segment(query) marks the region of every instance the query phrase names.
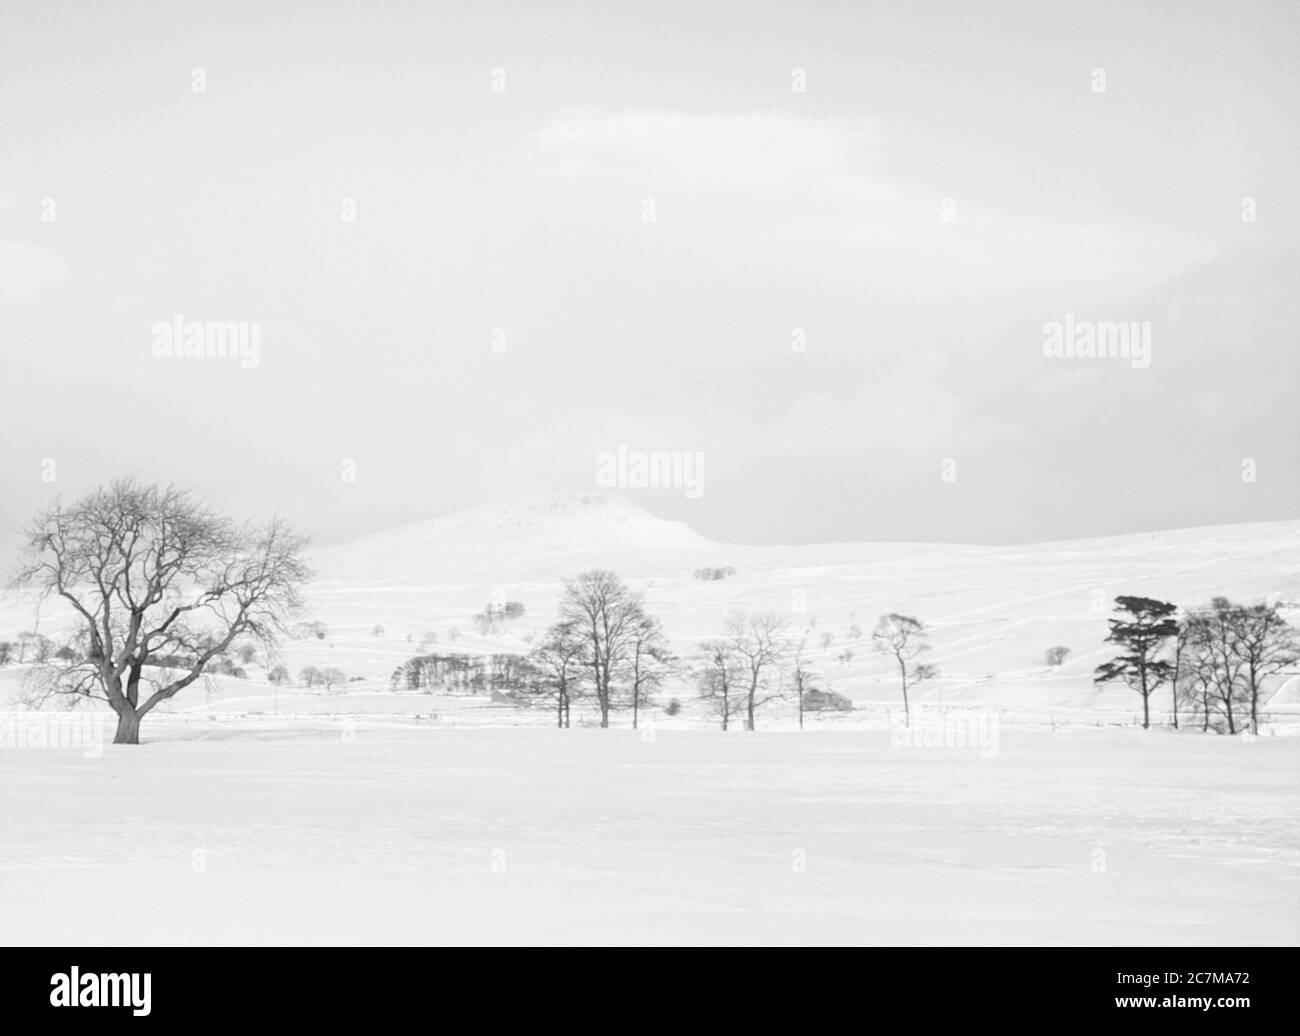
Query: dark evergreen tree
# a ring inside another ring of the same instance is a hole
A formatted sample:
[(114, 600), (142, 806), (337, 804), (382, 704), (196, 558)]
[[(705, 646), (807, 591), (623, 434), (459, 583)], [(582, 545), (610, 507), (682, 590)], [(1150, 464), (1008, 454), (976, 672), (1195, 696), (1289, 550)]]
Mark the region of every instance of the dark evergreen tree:
[(1124, 653), (1096, 668), (1094, 682), (1122, 681), (1142, 695), (1143, 703), (1143, 729), (1150, 727), (1149, 702), (1151, 694), (1174, 675), (1174, 664), (1156, 656), (1166, 641), (1177, 634), (1176, 605), (1154, 599), (1134, 596), (1119, 596), (1114, 600), (1121, 617), (1108, 620), (1112, 631), (1105, 641), (1118, 645)]

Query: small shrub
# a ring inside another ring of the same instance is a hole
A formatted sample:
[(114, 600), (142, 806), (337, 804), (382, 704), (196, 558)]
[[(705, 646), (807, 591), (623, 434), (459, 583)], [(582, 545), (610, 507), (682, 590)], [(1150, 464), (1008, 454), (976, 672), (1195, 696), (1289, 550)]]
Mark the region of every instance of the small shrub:
[(1049, 647), (1045, 653), (1045, 660), (1047, 665), (1052, 667), (1061, 666), (1071, 653), (1070, 648), (1060, 645)]

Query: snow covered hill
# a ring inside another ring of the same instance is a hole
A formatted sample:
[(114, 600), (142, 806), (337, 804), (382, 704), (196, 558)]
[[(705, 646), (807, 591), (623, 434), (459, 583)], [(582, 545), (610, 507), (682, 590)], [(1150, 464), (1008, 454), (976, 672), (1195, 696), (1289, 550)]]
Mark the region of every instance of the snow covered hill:
[[(886, 610), (914, 614), (932, 627), (933, 660), (943, 678), (918, 690), (922, 699), (990, 703), (1030, 710), (1038, 719), (1064, 720), (1100, 712), (1117, 719), (1130, 719), (1136, 700), (1124, 687), (1094, 687), (1091, 673), (1103, 656), (1112, 599), (1122, 593), (1150, 594), (1190, 607), (1220, 594), (1245, 600), (1300, 600), (1300, 521), (1202, 528), (1013, 547), (893, 543), (837, 543), (795, 546), (737, 546), (708, 541), (682, 523), (659, 520), (628, 499), (608, 494), (556, 494), (516, 506), (471, 511), (385, 532), (321, 551), (313, 604), (334, 633), (330, 658), (378, 676), (412, 652), (404, 637), (435, 631), (444, 645), (451, 627), (458, 627), (458, 651), (526, 650), (527, 640), (552, 619), (562, 580), (596, 565), (616, 570), (642, 591), (682, 654), (689, 654), (699, 640), (716, 634), (727, 609), (771, 610), (788, 616), (793, 632), (806, 635), (822, 682), (862, 703), (895, 701), (894, 673), (871, 649), (870, 626)], [(526, 619), (490, 637), (475, 637), (471, 619), (494, 595), (526, 604)], [(693, 573), (702, 566), (735, 568), (735, 574), (721, 581), (701, 581)], [(1057, 644), (1072, 652), (1063, 666), (1048, 667), (1043, 652)], [(367, 635), (375, 622), (386, 627), (381, 641)]]
[(576, 565), (671, 564), (673, 560), (695, 553), (707, 556), (714, 545), (682, 523), (657, 519), (628, 498), (600, 492), (546, 494), (512, 506), (477, 508), (398, 527), (319, 551), (318, 565), (323, 581), (361, 585), (407, 583), (440, 579), (448, 573), (496, 571), (498, 580), (514, 572), (543, 573)]

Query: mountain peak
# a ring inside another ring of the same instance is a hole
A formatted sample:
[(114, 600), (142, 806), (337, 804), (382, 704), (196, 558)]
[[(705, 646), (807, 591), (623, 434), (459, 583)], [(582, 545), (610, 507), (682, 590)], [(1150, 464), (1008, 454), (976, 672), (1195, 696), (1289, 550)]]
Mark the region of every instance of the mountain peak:
[(636, 567), (647, 558), (667, 554), (707, 552), (714, 545), (683, 522), (657, 518), (627, 496), (597, 490), (545, 493), (503, 506), (482, 506), (379, 532), (321, 552), (322, 569), (332, 577), (384, 582), (432, 578), (452, 568), (506, 563), (511, 568), (595, 565)]

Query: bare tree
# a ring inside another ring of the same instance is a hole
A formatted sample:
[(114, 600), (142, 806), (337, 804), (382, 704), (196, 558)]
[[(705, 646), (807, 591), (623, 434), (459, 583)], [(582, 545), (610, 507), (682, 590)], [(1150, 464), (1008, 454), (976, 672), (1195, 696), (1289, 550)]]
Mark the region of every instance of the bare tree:
[(1188, 628), (1180, 666), (1187, 664), (1190, 678), (1199, 686), (1204, 712), (1203, 731), (1209, 731), (1213, 709), (1222, 712), (1228, 734), (1236, 733), (1237, 725), (1235, 707), (1245, 703), (1245, 661), (1238, 649), (1231, 614), (1232, 606), (1226, 598), (1214, 598), (1210, 607), (1191, 612), (1183, 622)]
[(799, 727), (801, 731), (804, 726), (805, 696), (813, 675), (807, 664), (807, 641), (811, 630), (806, 630), (804, 634), (793, 648), (790, 673), (791, 687), (797, 702)]
[(1241, 672), (1244, 696), (1249, 706), (1251, 733), (1258, 733), (1258, 710), (1266, 680), (1300, 661), (1300, 640), (1294, 627), (1289, 625), (1276, 607), (1261, 603), (1251, 606), (1230, 605), (1225, 614), (1237, 654), (1242, 662)]
[(587, 642), (574, 624), (562, 621), (550, 627), (530, 653), (529, 659), (538, 678), (536, 686), (539, 691), (552, 693), (555, 697), (557, 728), (570, 727), (570, 708), (581, 687), (581, 681), (589, 664), (584, 654)]
[(780, 696), (779, 671), (790, 653), (790, 647), (787, 636), (788, 620), (773, 613), (749, 614), (735, 610), (724, 617), (724, 633), (741, 678), (741, 690), (744, 695), (746, 713), (745, 730), (755, 730), (755, 713), (759, 707)]
[(735, 681), (735, 660), (732, 654), (730, 642), (724, 639), (711, 639), (700, 643), (699, 649), (703, 662), (699, 675), (701, 696), (710, 703), (721, 720), (721, 730), (728, 731), (734, 703)]
[[(57, 673), (58, 693), (106, 701), (119, 718), (114, 743), (138, 744), (140, 722), (153, 708), (200, 678), (211, 659), (224, 653), (237, 638), (246, 637), (271, 645), (285, 631), (285, 620), (301, 609), (301, 588), (310, 574), (304, 559), (306, 540), (277, 518), (263, 526), (239, 526), (199, 504), (181, 489), (142, 485), (133, 479), (119, 479), (95, 490), (68, 507), (56, 502), (28, 527), (25, 563), (14, 583), (65, 601), (81, 621), (88, 648), (84, 660)], [(156, 682), (145, 673), (165, 657), (180, 674)]]
[(1176, 631), (1173, 637), (1173, 646), (1170, 677), (1172, 714), (1172, 727), (1179, 730), (1179, 714), (1178, 710), (1180, 697), (1184, 695), (1187, 673), (1186, 655), (1188, 654), (1188, 643), (1189, 633), (1186, 622), (1175, 616)]
[(1211, 697), (1214, 676), (1212, 660), (1197, 641), (1200, 636), (1199, 620), (1194, 612), (1183, 618), (1179, 625), (1176, 673), (1174, 684), (1175, 700), (1184, 702), (1193, 713), (1200, 712), (1202, 733), (1208, 732), (1213, 712)]
[(905, 722), (910, 728), (910, 706), (907, 688), (936, 675), (937, 671), (932, 665), (919, 664), (915, 661), (918, 655), (930, 649), (924, 641), (927, 632), (923, 623), (912, 617), (891, 612), (880, 618), (872, 634), (873, 645), (878, 652), (893, 657), (899, 669), (905, 710)]
[(321, 682), (322, 676), (320, 669), (310, 665), (302, 668), (299, 672), (299, 682), (309, 689)]
[(584, 654), (591, 672), (592, 687), (600, 710), (602, 728), (608, 728), (615, 676), (625, 667), (631, 650), (635, 631), (644, 614), (641, 598), (627, 587), (618, 576), (608, 571), (594, 569), (566, 582), (560, 604), (560, 622), (573, 624), (587, 645)]
[(675, 661), (660, 621), (643, 612), (633, 622), (629, 635), (629, 646), (625, 668), (632, 701), (633, 717), (633, 729), (638, 729), (640, 705), (648, 700), (649, 694), (660, 685), (673, 669)]
[(319, 674), (319, 678), (326, 691), (332, 693), (335, 687), (341, 687), (346, 681), (346, 677), (342, 670), (336, 667), (330, 666), (321, 670)]

